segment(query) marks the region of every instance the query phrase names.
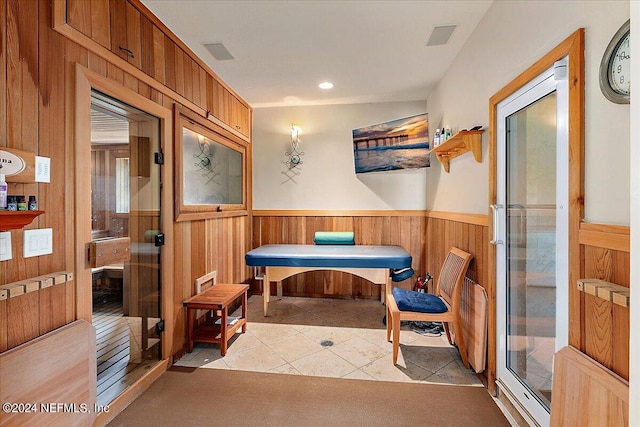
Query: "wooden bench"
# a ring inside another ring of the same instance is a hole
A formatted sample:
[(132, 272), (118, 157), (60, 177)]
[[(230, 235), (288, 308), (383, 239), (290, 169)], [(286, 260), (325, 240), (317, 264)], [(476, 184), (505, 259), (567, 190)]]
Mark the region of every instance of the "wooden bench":
[[(221, 356), (226, 356), (228, 340), (242, 327), (242, 333), (246, 332), (247, 300), (247, 292), (250, 285), (240, 284), (217, 284), (187, 299), (183, 303), (187, 310), (187, 352), (191, 352), (195, 342), (220, 343)], [(228, 313), (229, 305), (241, 297), (242, 316), (238, 318), (229, 318)], [(207, 315), (204, 323), (196, 327), (196, 310), (206, 310), (211, 311), (212, 315)]]

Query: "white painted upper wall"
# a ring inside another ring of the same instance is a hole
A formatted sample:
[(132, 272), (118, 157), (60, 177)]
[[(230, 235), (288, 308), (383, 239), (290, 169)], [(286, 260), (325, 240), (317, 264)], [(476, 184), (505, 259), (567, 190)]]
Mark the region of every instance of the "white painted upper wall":
[[(629, 211), (630, 172), (629, 167), (629, 136), (630, 120), (629, 105), (616, 105), (604, 98), (599, 87), (598, 73), (602, 55), (613, 35), (629, 17), (629, 1), (495, 1), (483, 18), (435, 90), (427, 99), (431, 129), (449, 124), (455, 129), (468, 128), (475, 125), (489, 126), (489, 98), (580, 27), (585, 28), (585, 217), (587, 222), (628, 225), (630, 220)], [(450, 174), (443, 172), (442, 168), (431, 168), (427, 170), (428, 195), (427, 208), (431, 210), (487, 214), (488, 210), (488, 131), (483, 136), (483, 163), (478, 165), (469, 153), (451, 161)]]
[[(435, 90), (428, 98), (426, 107), (420, 102), (262, 108), (254, 110), (253, 209), (375, 210), (416, 209), (486, 214), (488, 210), (488, 131), (483, 136), (483, 163), (477, 163), (469, 153), (451, 161), (450, 174), (445, 173), (434, 157), (430, 169), (383, 172), (355, 175), (351, 139), (351, 129), (428, 111), (431, 136), (435, 127), (449, 124), (456, 130), (477, 125), (489, 126), (489, 98), (580, 27), (585, 28), (585, 220), (589, 222), (629, 225), (629, 164), (624, 159), (629, 159), (629, 105), (616, 105), (605, 99), (599, 88), (598, 73), (602, 55), (612, 36), (629, 17), (629, 1), (497, 1), (492, 5)], [(303, 164), (295, 183), (285, 178), (284, 152), (290, 148), (288, 129), (293, 121), (302, 127)]]
[[(403, 170), (355, 174), (352, 139), (352, 129), (426, 112), (424, 102), (399, 102), (391, 103), (280, 107), (255, 109), (253, 116), (253, 210), (424, 210), (426, 206), (426, 169)], [(301, 174), (289, 179), (283, 172), (287, 171), (285, 152), (291, 150), (290, 133), (291, 124), (297, 124), (301, 129), (299, 150), (303, 152), (301, 165), (293, 169)]]

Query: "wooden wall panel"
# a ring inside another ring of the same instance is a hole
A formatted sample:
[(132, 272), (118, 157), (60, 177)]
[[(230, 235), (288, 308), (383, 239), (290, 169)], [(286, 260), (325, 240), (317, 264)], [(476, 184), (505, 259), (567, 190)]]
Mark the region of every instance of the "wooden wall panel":
[(8, 348), (12, 348), (39, 336), (39, 297), (38, 292), (33, 292), (7, 299), (7, 321), (6, 326), (8, 330), (7, 334), (8, 340)]
[(126, 2), (119, 0), (109, 0), (110, 34), (110, 46), (107, 46), (110, 50), (123, 59), (127, 61), (128, 57), (126, 52), (120, 49), (120, 47), (127, 47), (127, 27)]
[(487, 281), (487, 271), (485, 254), (488, 240), (487, 227), (483, 225), (478, 225), (457, 221), (435, 218), (429, 218), (426, 234), (427, 260), (427, 271), (436, 277), (450, 248), (454, 246), (471, 253), (474, 257), (470, 265), (468, 275), (488, 291), (490, 290)]
[[(486, 280), (485, 248), (487, 243), (487, 226), (421, 216), (394, 215), (391, 212), (388, 216), (302, 216), (262, 215), (253, 217), (253, 247), (271, 243), (285, 243), (312, 244), (315, 231), (354, 231), (357, 244), (374, 245), (387, 244), (403, 246), (412, 256), (416, 276), (429, 272), (436, 277), (450, 247), (455, 246), (471, 252), (475, 257), (470, 269), (473, 279), (485, 286)], [(379, 298), (380, 289), (360, 278), (334, 272), (322, 272), (297, 275), (283, 282), (283, 290), (287, 295)], [(413, 286), (413, 280), (402, 283), (401, 286), (408, 288)], [(260, 293), (259, 284), (254, 284), (253, 290)]]
[(8, 325), (7, 308), (7, 304), (8, 300), (3, 298), (0, 302), (0, 354), (8, 349), (8, 330), (6, 325)]
[[(75, 314), (75, 308), (67, 306), (67, 287), (73, 287), (73, 280), (51, 285), (55, 282), (50, 282), (49, 286), (38, 288), (38, 284), (33, 288), (33, 283), (27, 288), (22, 287), (24, 294), (15, 296), (10, 296), (6, 299), (0, 300), (0, 352), (10, 349), (39, 336), (47, 333), (68, 323), (67, 319)], [(72, 309), (72, 313), (67, 312)]]
[[(7, 0), (0, 4), (0, 145), (32, 151), (51, 158), (51, 184), (12, 184), (10, 192), (37, 196), (40, 209), (47, 211), (34, 222), (31, 228), (51, 227), (54, 231), (54, 254), (26, 259), (21, 256), (23, 244), (21, 231), (12, 232), (13, 260), (0, 262), (0, 285), (48, 272), (63, 270), (73, 265), (76, 256), (73, 240), (74, 229), (65, 229), (67, 224), (74, 225), (74, 96), (76, 65), (81, 65), (169, 109), (177, 102), (188, 107), (218, 105), (218, 90), (225, 87), (201, 61), (194, 61), (174, 37), (164, 33), (166, 28), (140, 11), (145, 8), (137, 1), (112, 0), (53, 2), (55, 10), (60, 11), (60, 5), (69, 6), (68, 15), (62, 14), (72, 28), (65, 32), (52, 29), (52, 22), (60, 24), (60, 19), (52, 16), (52, 2), (48, 0), (31, 1)], [(185, 333), (181, 309), (182, 299), (191, 295), (193, 278), (210, 269), (217, 269), (219, 281), (244, 282), (250, 278), (250, 272), (244, 264), (244, 255), (251, 246), (251, 220), (247, 217), (236, 217), (174, 224), (175, 237), (166, 243), (176, 259), (175, 288), (169, 293), (175, 309), (168, 324), (176, 324), (170, 334), (176, 338), (172, 349), (182, 349)], [(76, 285), (68, 283), (0, 302), (0, 352), (31, 338), (75, 320), (77, 311)], [(122, 51), (119, 46), (132, 50), (133, 57)], [(142, 76), (134, 67), (153, 77)], [(87, 37), (76, 35), (76, 30)]]
[(251, 276), (251, 272), (244, 262), (244, 254), (250, 250), (250, 220), (247, 216), (234, 217), (174, 223), (175, 255), (174, 321), (173, 342), (173, 356), (178, 357), (184, 353), (186, 346), (186, 314), (181, 302), (194, 294), (194, 280), (199, 277), (211, 271), (217, 271), (217, 283), (247, 283)]
[(127, 61), (136, 67), (141, 69), (141, 16), (139, 11), (129, 3), (127, 2), (125, 7), (126, 23), (126, 43), (125, 47), (133, 53), (133, 56), (129, 55), (126, 56)]
[[(8, 3), (5, 1), (0, 2), (0, 140), (6, 145), (7, 135), (7, 13)], [(0, 277), (4, 275), (3, 269), (0, 265)]]
[[(583, 346), (579, 349), (589, 356), (625, 379), (629, 379), (629, 308), (622, 307), (588, 294), (580, 293), (582, 300), (582, 315), (580, 320)], [(628, 250), (616, 250), (607, 248), (613, 243), (628, 235), (627, 231), (611, 230), (595, 234), (589, 233), (588, 238), (589, 245), (582, 245), (582, 251), (584, 255), (582, 271), (580, 277), (591, 279), (600, 279), (626, 287), (630, 287), (630, 255)], [(595, 246), (599, 241), (602, 247)], [(621, 247), (617, 243), (614, 247)]]
[[(371, 245), (398, 245), (404, 247), (412, 256), (414, 269), (417, 273), (425, 270), (425, 257), (424, 244), (426, 228), (426, 219), (424, 215), (408, 216), (395, 216), (392, 211), (388, 215), (370, 216), (355, 216), (349, 215), (339, 216), (280, 216), (253, 216), (253, 247), (268, 244), (280, 243), (287, 244), (313, 244), (313, 238), (316, 231), (354, 231), (356, 244)], [(364, 279), (341, 272), (308, 272), (283, 280), (283, 291), (285, 295), (320, 297), (380, 299), (380, 286), (374, 285)], [(412, 288), (415, 278), (401, 283), (401, 287)], [(261, 283), (253, 283), (252, 291), (261, 292)]]
[(103, 46), (109, 49), (111, 45), (110, 42), (110, 7), (109, 0), (93, 0), (90, 2), (91, 14), (91, 19), (90, 23), (91, 33), (91, 38), (98, 42)]
[[(49, 2), (39, 2), (38, 44), (41, 46), (39, 50), (38, 107), (38, 154), (45, 157), (54, 158), (59, 155), (66, 160), (65, 137), (65, 87), (64, 83), (65, 43), (64, 38), (51, 30), (51, 8)], [(59, 196), (65, 192), (65, 162), (50, 162), (50, 183), (38, 185), (36, 195), (40, 209), (47, 209), (47, 212), (38, 218), (37, 226), (41, 228), (50, 228), (54, 229), (53, 254), (38, 257), (38, 274), (66, 269), (64, 253), (66, 237), (64, 211), (65, 202)]]

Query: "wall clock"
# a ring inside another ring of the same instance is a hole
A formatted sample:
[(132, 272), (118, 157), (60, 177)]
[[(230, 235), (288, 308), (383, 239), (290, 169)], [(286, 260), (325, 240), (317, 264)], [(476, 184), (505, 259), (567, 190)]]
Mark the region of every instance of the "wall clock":
[(601, 89), (606, 98), (615, 103), (626, 104), (630, 102), (630, 28), (630, 22), (628, 19), (616, 33), (605, 50), (600, 66), (599, 80)]

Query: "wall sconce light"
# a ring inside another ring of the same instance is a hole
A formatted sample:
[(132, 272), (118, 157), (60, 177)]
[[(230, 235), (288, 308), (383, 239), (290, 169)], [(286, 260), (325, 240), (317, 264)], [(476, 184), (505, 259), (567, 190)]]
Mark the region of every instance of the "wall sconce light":
[(291, 144), (291, 149), (285, 152), (286, 160), (281, 162), (287, 166), (286, 170), (281, 172), (286, 178), (285, 182), (291, 181), (296, 184), (296, 182), (294, 178), (300, 175), (300, 166), (303, 162), (301, 156), (303, 156), (305, 152), (299, 151), (299, 146), (301, 142), (299, 136), (302, 129), (293, 123), (290, 130)]
[(300, 127), (292, 123), (291, 130), (291, 150), (285, 152), (285, 154), (288, 158), (286, 162), (285, 162), (290, 169), (297, 167), (303, 163), (301, 157), (305, 153), (298, 150), (301, 141), (299, 138), (301, 131)]

